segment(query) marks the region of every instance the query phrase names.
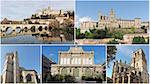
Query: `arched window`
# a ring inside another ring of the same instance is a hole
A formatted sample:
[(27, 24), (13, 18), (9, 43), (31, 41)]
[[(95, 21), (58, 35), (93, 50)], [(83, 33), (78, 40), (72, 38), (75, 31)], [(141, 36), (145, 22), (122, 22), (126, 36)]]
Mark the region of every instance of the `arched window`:
[(119, 23), (119, 28), (121, 28), (121, 25)]
[(49, 27), (45, 26), (45, 30), (49, 29), (47, 28)]

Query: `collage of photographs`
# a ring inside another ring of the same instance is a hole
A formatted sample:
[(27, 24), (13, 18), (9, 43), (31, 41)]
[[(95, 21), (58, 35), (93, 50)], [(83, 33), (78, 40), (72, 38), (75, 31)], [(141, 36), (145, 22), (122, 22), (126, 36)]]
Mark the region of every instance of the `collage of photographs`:
[(45, 84), (54, 83), (88, 83), (95, 84), (93, 83), (106, 84), (128, 84), (132, 83), (139, 84), (143, 83), (145, 84), (149, 84), (150, 79), (149, 46), (149, 34), (150, 30), (149, 25), (149, 8), (150, 0), (122, 0), (124, 1), (116, 0), (0, 0), (0, 17), (1, 15), (0, 24), (0, 37), (1, 42), (0, 49), (1, 56), (0, 57), (0, 83), (3, 84), (40, 84), (47, 83)]

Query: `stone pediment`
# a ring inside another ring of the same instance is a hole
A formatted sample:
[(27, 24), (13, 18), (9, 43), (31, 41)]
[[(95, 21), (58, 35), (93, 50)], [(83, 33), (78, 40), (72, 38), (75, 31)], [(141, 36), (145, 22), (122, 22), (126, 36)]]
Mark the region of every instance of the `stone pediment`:
[(81, 48), (83, 47), (70, 47), (69, 51), (67, 52), (72, 53), (83, 53), (85, 51)]

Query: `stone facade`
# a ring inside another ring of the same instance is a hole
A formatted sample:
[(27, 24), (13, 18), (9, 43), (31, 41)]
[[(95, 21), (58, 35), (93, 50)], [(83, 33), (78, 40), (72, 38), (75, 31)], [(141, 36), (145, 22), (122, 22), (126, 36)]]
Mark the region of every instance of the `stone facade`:
[(18, 53), (16, 52), (12, 53), (7, 53), (6, 55), (6, 59), (5, 59), (3, 71), (2, 76), (2, 81), (0, 82), (5, 83), (26, 83), (30, 82), (31, 83), (35, 83), (39, 82), (38, 75), (37, 77), (37, 72), (34, 70), (26, 70), (22, 67), (19, 66), (18, 55)]
[(14, 53), (7, 53), (6, 55), (6, 59), (4, 65), (3, 72), (4, 70), (2, 77), (3, 80), (2, 83), (18, 83), (20, 80), (20, 76), (19, 78), (20, 74), (19, 71), (20, 73), (19, 68), (18, 58), (17, 55), (18, 57), (17, 52)]
[(138, 51), (133, 52), (132, 59), (130, 64), (126, 64), (126, 61), (124, 64), (120, 59), (120, 62), (116, 61), (117, 62), (114, 62), (112, 75), (113, 83), (148, 83), (149, 78), (148, 77), (147, 62), (146, 58), (145, 57), (144, 51), (141, 49), (136, 50)]
[[(68, 16), (67, 11), (59, 10), (54, 10), (50, 7), (43, 9), (36, 13), (32, 15), (32, 16), (36, 17), (34, 18), (31, 17), (30, 21), (33, 23), (36, 22), (50, 24), (52, 22), (54, 22), (54, 20), (58, 21), (60, 25), (61, 24), (66, 20), (64, 19), (69, 19), (69, 14)], [(43, 19), (42, 18), (43, 15), (45, 18)], [(36, 18), (37, 16), (39, 18)], [(46, 17), (50, 17), (48, 18), (46, 18)]]
[[(71, 75), (76, 77), (74, 78), (81, 79), (82, 76), (93, 77), (95, 77), (97, 75), (102, 75), (105, 70), (102, 65), (98, 64), (94, 64), (94, 51), (85, 51), (81, 48), (83, 47), (79, 47), (75, 46), (77, 47), (71, 47), (69, 51), (59, 51), (58, 56), (59, 56), (58, 63), (59, 64), (52, 64), (51, 71), (52, 75), (56, 74), (60, 74), (64, 76), (65, 75)], [(104, 77), (101, 78), (104, 79)]]
[[(114, 10), (112, 9), (111, 8), (109, 15), (107, 16), (108, 15), (104, 15), (100, 12), (99, 11), (98, 20), (98, 27), (97, 25), (98, 29), (103, 29), (107, 27), (108, 28), (130, 28), (134, 27), (137, 28), (141, 28), (143, 26), (146, 28), (150, 27), (149, 26), (149, 22), (142, 22), (140, 18), (134, 18), (133, 20), (129, 20), (117, 18)], [(85, 22), (81, 23), (80, 28), (81, 28), (81, 32), (84, 33), (84, 32), (89, 30), (89, 28), (95, 28), (94, 25), (96, 24), (92, 24), (92, 26), (90, 24), (95, 22), (92, 21), (89, 23), (90, 22), (86, 23), (87, 24), (85, 25), (89, 25), (91, 26), (83, 26), (81, 25), (85, 24)]]
[(87, 22), (82, 22), (80, 25), (81, 32), (83, 33), (87, 31), (89, 31), (89, 29), (98, 28), (97, 26), (98, 26), (97, 22), (89, 21), (85, 21)]

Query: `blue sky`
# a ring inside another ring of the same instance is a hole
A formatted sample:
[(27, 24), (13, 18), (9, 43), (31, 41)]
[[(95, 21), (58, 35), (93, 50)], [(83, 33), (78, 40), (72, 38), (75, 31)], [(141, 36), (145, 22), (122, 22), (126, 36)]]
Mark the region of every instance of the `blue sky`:
[[(53, 61), (57, 63), (58, 63), (58, 51), (68, 51), (70, 48), (70, 46), (44, 46), (43, 49), (43, 54), (50, 59), (51, 57)], [(94, 60), (95, 64), (100, 64), (104, 63), (105, 59), (105, 47), (103, 46), (80, 46), (82, 47), (84, 51), (89, 51), (94, 50)]]
[(149, 2), (147, 1), (140, 1), (142, 0), (138, 1), (139, 0), (135, 1), (136, 0), (132, 1), (118, 1), (120, 0), (114, 1), (115, 0), (111, 1), (103, 1), (105, 0), (100, 1), (96, 0), (97, 1), (80, 1), (78, 0), (76, 3), (76, 25), (79, 26), (79, 23), (85, 21), (90, 21), (88, 20), (97, 21), (98, 19), (98, 15), (99, 11), (104, 15), (108, 15), (109, 11), (113, 8), (115, 11), (117, 17), (124, 19), (133, 19), (137, 17), (141, 18), (144, 21), (148, 21), (149, 17), (149, 4), (148, 6)]
[[(149, 67), (149, 57), (148, 59), (149, 55), (149, 47), (145, 45), (143, 46), (138, 46), (140, 45), (136, 46), (135, 45), (129, 46), (119, 46), (118, 44), (117, 48), (116, 59), (112, 62), (110, 62), (110, 68), (107, 68), (107, 76), (110, 77), (112, 76), (112, 70), (113, 62), (117, 60), (120, 61), (121, 58), (122, 62), (125, 62), (126, 61), (128, 65), (131, 61), (131, 58), (134, 51), (139, 50), (137, 49), (142, 48), (143, 49), (146, 56), (147, 64), (148, 67), (147, 68)], [(149, 72), (150, 74), (150, 71)]]
[(74, 4), (73, 0), (2, 0), (1, 5), (1, 21), (4, 18), (8, 18), (12, 20), (24, 20), (22, 19), (31, 17), (32, 14), (35, 13), (40, 10), (44, 8), (48, 8), (46, 7), (50, 6), (54, 9), (59, 10), (57, 9), (72, 10), (74, 9)]
[(33, 69), (37, 71), (39, 75), (40, 73), (40, 47), (38, 46), (1, 46), (1, 65), (2, 65), (1, 68), (4, 69), (2, 67), (3, 67), (4, 61), (6, 59), (4, 59), (6, 55), (6, 53), (9, 53), (17, 51), (18, 53), (19, 62), (20, 66), (26, 68), (24, 69), (29, 69), (33, 70)]

